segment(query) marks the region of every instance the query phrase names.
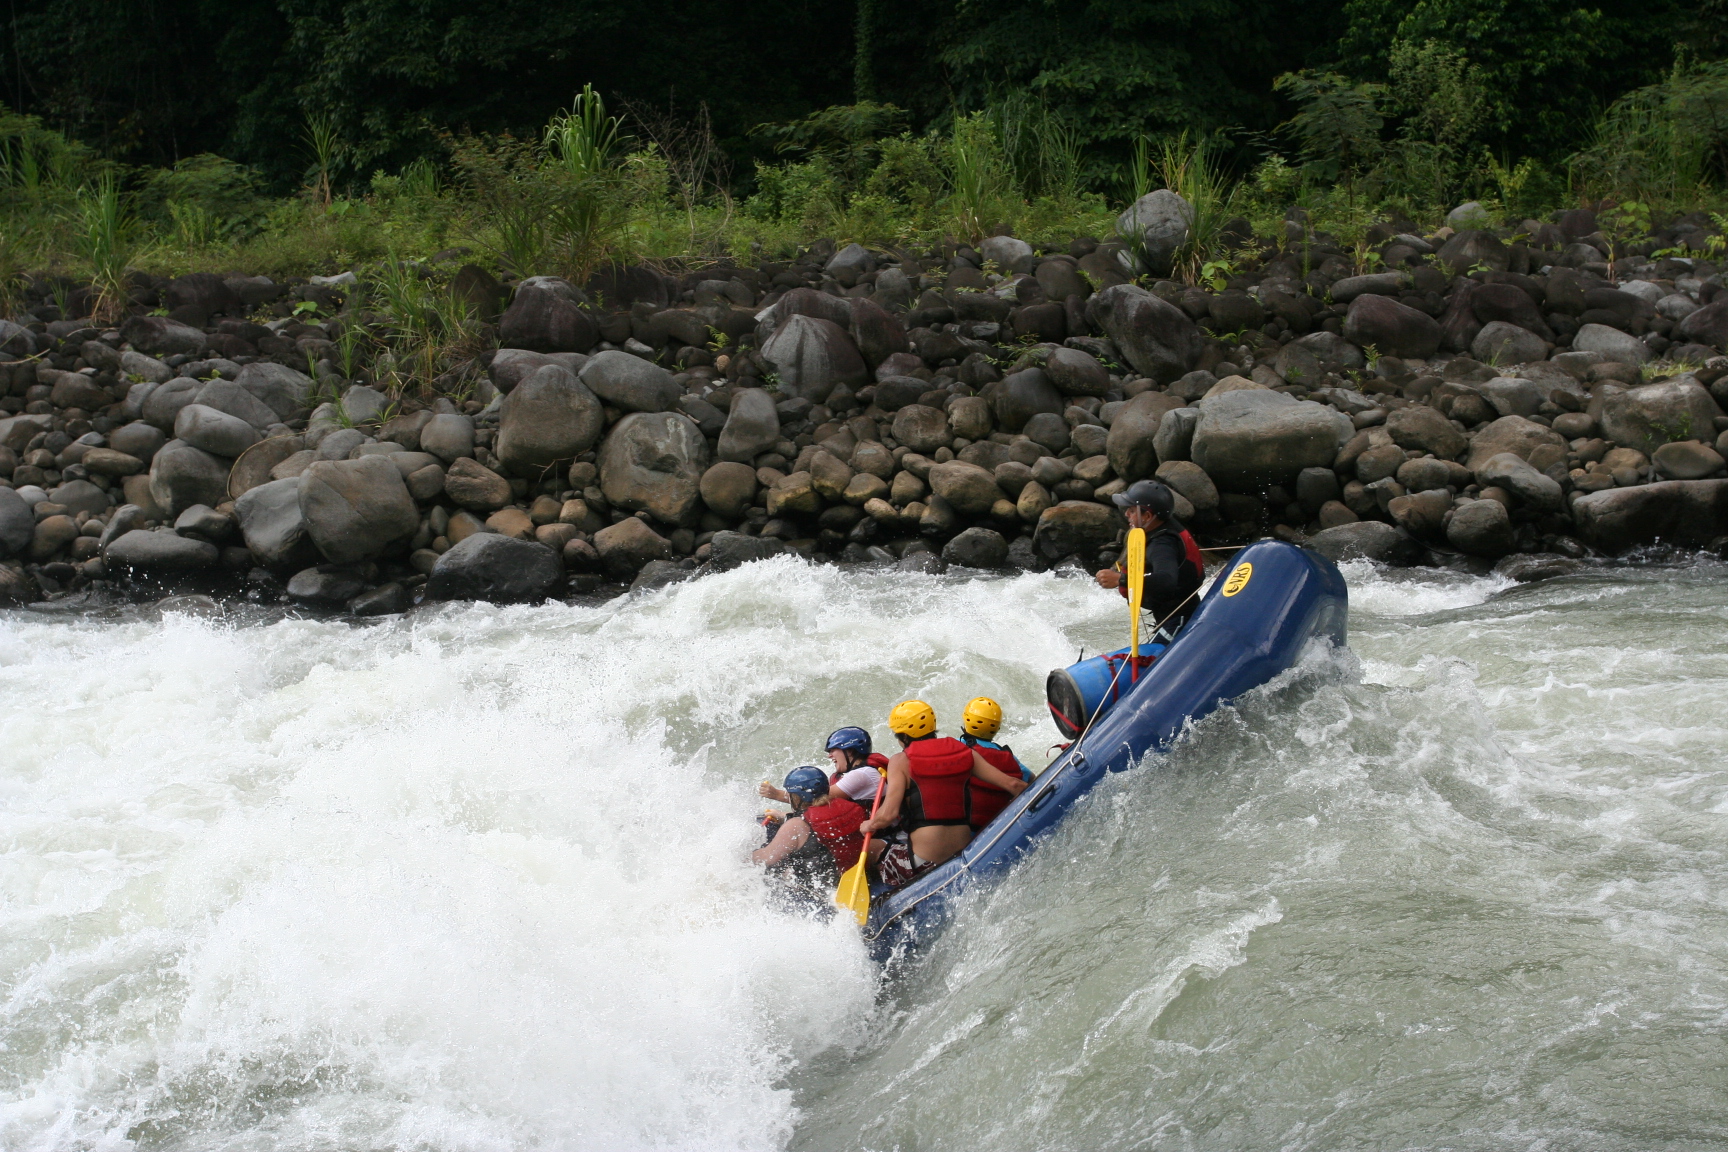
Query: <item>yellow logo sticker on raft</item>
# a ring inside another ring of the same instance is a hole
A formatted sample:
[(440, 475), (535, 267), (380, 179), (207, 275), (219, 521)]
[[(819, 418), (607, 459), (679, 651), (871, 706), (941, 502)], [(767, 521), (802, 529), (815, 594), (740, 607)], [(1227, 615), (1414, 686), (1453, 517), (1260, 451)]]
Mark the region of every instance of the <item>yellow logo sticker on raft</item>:
[(1222, 594), (1226, 597), (1232, 597), (1241, 591), (1250, 581), (1253, 570), (1252, 564), (1248, 562), (1243, 562), (1236, 567), (1227, 578), (1224, 585)]

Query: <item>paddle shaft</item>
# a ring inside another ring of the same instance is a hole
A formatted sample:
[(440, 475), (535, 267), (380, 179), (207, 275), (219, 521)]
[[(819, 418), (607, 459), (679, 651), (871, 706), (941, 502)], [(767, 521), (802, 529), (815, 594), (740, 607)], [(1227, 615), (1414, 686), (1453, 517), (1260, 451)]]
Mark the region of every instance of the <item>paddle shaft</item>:
[(1128, 581), (1128, 595), (1131, 617), (1131, 658), (1137, 660), (1139, 655), (1141, 621), (1140, 617), (1144, 586), (1146, 542), (1144, 529), (1136, 527), (1129, 531), (1126, 542), (1126, 577)]

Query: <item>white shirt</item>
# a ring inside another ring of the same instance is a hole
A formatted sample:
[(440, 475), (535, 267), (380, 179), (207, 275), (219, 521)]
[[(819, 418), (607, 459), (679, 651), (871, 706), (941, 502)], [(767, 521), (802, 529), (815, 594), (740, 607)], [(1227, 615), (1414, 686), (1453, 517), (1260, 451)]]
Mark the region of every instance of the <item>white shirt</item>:
[(868, 810), (874, 800), (877, 789), (883, 778), (878, 769), (866, 765), (848, 771), (835, 783), (830, 787), (843, 793), (855, 802), (861, 804)]

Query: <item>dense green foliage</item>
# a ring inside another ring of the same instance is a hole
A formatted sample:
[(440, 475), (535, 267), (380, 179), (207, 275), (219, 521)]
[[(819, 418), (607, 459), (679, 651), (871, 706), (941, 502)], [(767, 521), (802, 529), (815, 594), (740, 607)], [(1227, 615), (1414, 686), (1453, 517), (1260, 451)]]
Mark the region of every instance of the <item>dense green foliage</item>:
[(1108, 233), (1124, 204), (1155, 186), (1184, 187), (1199, 216), (1183, 268), (1199, 277), (1235, 215), (1272, 237), (1291, 203), (1340, 234), (1360, 236), (1376, 214), (1433, 220), (1470, 197), (1510, 223), (1600, 198), (1635, 201), (1658, 214), (1720, 208), (1728, 173), (1728, 0), (1594, 0), (1181, 0), (855, 0), (849, 7), (810, 0), (640, 0), (630, 6), (586, 0), (15, 0), (0, 63), (0, 264), (57, 265), (115, 279), (126, 262), (292, 273), (465, 246), (505, 273), (582, 275), (603, 258), (780, 252), (818, 233), (882, 244), (976, 237), (1006, 228), (1033, 239)]

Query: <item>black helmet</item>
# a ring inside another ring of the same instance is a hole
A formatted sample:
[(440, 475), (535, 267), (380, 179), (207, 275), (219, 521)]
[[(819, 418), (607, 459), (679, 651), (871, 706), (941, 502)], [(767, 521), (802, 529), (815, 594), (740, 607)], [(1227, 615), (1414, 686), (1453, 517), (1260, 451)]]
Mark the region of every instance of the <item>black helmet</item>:
[(1129, 486), (1125, 491), (1115, 494), (1112, 498), (1114, 504), (1120, 508), (1139, 507), (1144, 508), (1161, 517), (1168, 517), (1174, 509), (1174, 499), (1170, 489), (1163, 484), (1154, 480), (1141, 480)]

